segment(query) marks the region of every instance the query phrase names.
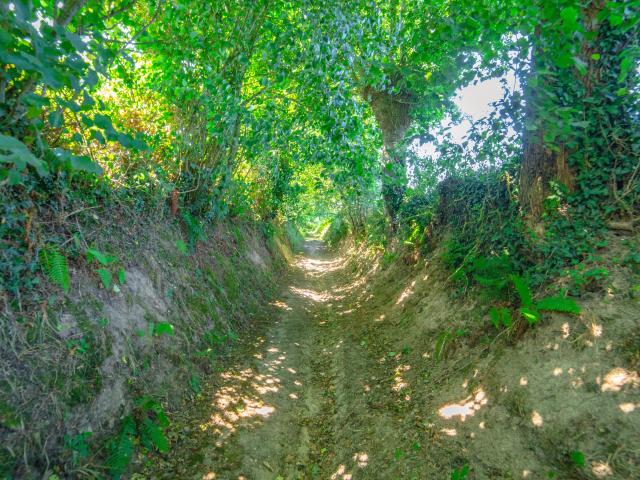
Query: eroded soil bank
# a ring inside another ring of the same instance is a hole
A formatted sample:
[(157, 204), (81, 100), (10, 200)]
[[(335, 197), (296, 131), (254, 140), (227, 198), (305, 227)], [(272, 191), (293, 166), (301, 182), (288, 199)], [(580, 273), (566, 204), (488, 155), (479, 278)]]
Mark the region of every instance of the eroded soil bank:
[[(200, 241), (194, 241), (174, 218), (157, 218), (142, 214), (133, 221), (114, 206), (105, 208), (101, 223), (90, 217), (92, 210), (81, 214), (77, 226), (84, 234), (82, 247), (110, 259), (105, 267), (84, 253), (69, 256), (70, 287), (68, 294), (49, 282), (40, 282), (35, 291), (23, 296), (21, 309), (0, 293), (0, 385), (0, 479), (107, 478), (126, 472), (130, 460), (145, 448), (144, 430), (139, 427), (146, 420), (157, 422), (163, 410), (176, 411), (190, 404), (218, 361), (235, 339), (253, 331), (254, 319), (260, 316), (279, 286), (278, 277), (287, 267), (292, 241), (285, 226), (221, 222), (205, 230)], [(100, 267), (114, 278), (108, 285), (99, 279)], [(136, 422), (136, 428), (125, 430), (128, 420)]]
[[(170, 454), (152, 460), (136, 474), (137, 478), (234, 479), (445, 479), (469, 466), (468, 478), (482, 479), (551, 478), (638, 478), (640, 434), (638, 376), (628, 355), (638, 337), (638, 301), (626, 297), (596, 298), (583, 302), (583, 314), (578, 318), (547, 316), (544, 324), (510, 343), (495, 334), (488, 336), (484, 312), (473, 302), (452, 301), (444, 271), (434, 260), (420, 260), (416, 265), (395, 264), (382, 268), (376, 255), (364, 253), (344, 257), (327, 251), (319, 241), (308, 241), (287, 277), (282, 279), (281, 295), (271, 304), (272, 314), (252, 335), (247, 335), (209, 381), (200, 400), (191, 409), (174, 413), (170, 436), (173, 444)], [(442, 332), (452, 330), (466, 331), (459, 339), (452, 339), (436, 357), (433, 348)], [(575, 450), (584, 456), (584, 466), (571, 459)]]

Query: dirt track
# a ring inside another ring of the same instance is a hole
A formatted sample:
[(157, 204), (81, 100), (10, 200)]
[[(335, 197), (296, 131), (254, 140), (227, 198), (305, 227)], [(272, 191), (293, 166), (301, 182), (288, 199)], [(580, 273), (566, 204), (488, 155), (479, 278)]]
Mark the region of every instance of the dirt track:
[[(339, 303), (343, 296), (336, 291), (340, 282), (343, 259), (328, 253), (320, 241), (308, 241), (302, 254), (284, 283), (281, 296), (273, 302), (275, 318), (271, 318), (265, 334), (251, 339), (245, 338), (232, 354), (232, 360), (206, 389), (205, 398), (189, 411), (180, 413), (172, 431), (176, 440), (171, 455), (165, 461), (155, 464), (147, 475), (154, 478), (234, 479), (239, 478), (256, 479), (330, 478), (323, 469), (335, 455), (336, 449), (331, 440), (335, 427), (330, 420), (336, 417), (336, 381), (345, 374), (342, 354), (346, 347), (342, 338), (335, 337), (334, 313), (345, 306)], [(337, 473), (335, 478), (349, 478), (345, 467)], [(366, 464), (365, 456), (353, 452), (362, 467)]]
[[(637, 478), (637, 418), (623, 411), (637, 400), (636, 376), (619, 367), (624, 360), (598, 345), (618, 338), (634, 324), (635, 305), (617, 302), (618, 322), (607, 320), (608, 337), (591, 335), (583, 348), (573, 346), (590, 334), (580, 319), (550, 318), (518, 342), (517, 348), (480, 341), (486, 329), (473, 302), (453, 302), (447, 290), (447, 273), (427, 259), (418, 264), (383, 268), (376, 262), (352, 253), (348, 260), (326, 250), (321, 242), (309, 241), (281, 283), (281, 292), (253, 333), (245, 332), (203, 390), (203, 395), (192, 407), (172, 415), (172, 451), (163, 458), (156, 456), (140, 478), (219, 480), (260, 480), (327, 479), (331, 480), (448, 479), (470, 467), (469, 480), (489, 480), (523, 478), (602, 478), (601, 471), (612, 471), (611, 480)], [(442, 330), (462, 325), (470, 331), (442, 360), (434, 359), (434, 344)], [(577, 468), (565, 459), (573, 448), (591, 452), (590, 469)], [(596, 383), (621, 373), (628, 384), (624, 389)], [(583, 435), (575, 441), (583, 425), (574, 418), (587, 418), (598, 435)], [(596, 303), (588, 318), (608, 318), (610, 307)], [(606, 425), (620, 426), (611, 436), (604, 435)], [(603, 456), (614, 447), (618, 457)], [(582, 388), (587, 381), (597, 388)]]

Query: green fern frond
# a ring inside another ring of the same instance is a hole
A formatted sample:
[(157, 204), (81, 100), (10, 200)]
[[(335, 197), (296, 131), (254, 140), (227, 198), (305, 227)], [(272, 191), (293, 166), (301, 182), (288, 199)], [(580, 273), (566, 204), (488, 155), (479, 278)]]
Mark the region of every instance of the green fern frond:
[(141, 442), (150, 450), (154, 448), (162, 453), (166, 453), (169, 449), (169, 445), (168, 441), (159, 425), (154, 422), (149, 418), (145, 418), (140, 427), (141, 435)]
[(530, 288), (526, 281), (521, 277), (517, 275), (511, 275), (511, 279), (518, 294), (520, 298), (522, 306), (527, 307), (531, 307), (533, 303), (532, 293)]
[(490, 309), (489, 313), (492, 323), (496, 329), (500, 329), (501, 325), (506, 328), (510, 328), (512, 324), (512, 317), (511, 313), (508, 308), (502, 307), (498, 308), (494, 306)]
[(138, 408), (144, 412), (151, 410), (151, 411), (155, 411), (156, 408), (161, 408), (160, 404), (152, 397), (148, 395), (145, 395), (138, 398), (135, 403), (137, 408)]
[(161, 404), (153, 398), (149, 396), (144, 396), (137, 399), (136, 406), (145, 413), (153, 412), (155, 419), (160, 426), (164, 428), (168, 427), (170, 423), (168, 418)]
[(508, 308), (501, 308), (499, 312), (501, 321), (504, 327), (509, 328), (512, 326), (513, 319), (511, 313)]
[(489, 312), (490, 317), (493, 325), (496, 329), (500, 329), (500, 316), (498, 310), (495, 306), (492, 306)]
[(105, 289), (109, 289), (111, 285), (112, 281), (112, 275), (110, 271), (106, 269), (100, 268), (101, 269), (96, 269), (96, 273), (99, 277)]
[(536, 307), (538, 310), (559, 312), (575, 314), (579, 314), (581, 310), (578, 304), (573, 299), (565, 297), (556, 296), (554, 297), (547, 297), (537, 302)]
[(67, 261), (66, 259), (57, 246), (49, 245), (39, 251), (39, 262), (43, 270), (52, 282), (60, 286), (67, 294), (70, 288), (70, 278)]
[(155, 410), (157, 423), (163, 428), (167, 428), (169, 426), (170, 422), (167, 416), (162, 408), (160, 407), (159, 409)]
[(116, 479), (120, 477), (130, 463), (134, 452), (134, 438), (136, 434), (136, 427), (135, 422), (130, 415), (124, 418), (118, 437), (109, 443), (109, 455), (106, 462), (107, 467), (111, 476)]

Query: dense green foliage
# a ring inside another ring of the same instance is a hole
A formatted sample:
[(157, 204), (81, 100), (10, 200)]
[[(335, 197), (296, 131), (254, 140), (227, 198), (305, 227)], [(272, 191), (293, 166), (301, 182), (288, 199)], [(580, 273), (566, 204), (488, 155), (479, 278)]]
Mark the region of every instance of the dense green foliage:
[[(596, 245), (599, 220), (612, 215), (634, 216), (639, 200), (637, 176), (638, 121), (638, 2), (567, 1), (499, 2), (448, 0), (409, 2), (344, 1), (334, 2), (288, 2), (279, 0), (251, 2), (97, 2), (78, 0), (60, 6), (49, 2), (13, 2), (2, 6), (1, 60), (5, 63), (0, 84), (2, 169), (3, 221), (3, 285), (10, 291), (33, 284), (36, 265), (30, 252), (63, 242), (63, 238), (40, 238), (31, 227), (43, 204), (63, 218), (70, 214), (66, 207), (91, 208), (119, 199), (138, 209), (165, 207), (182, 218), (195, 240), (200, 223), (236, 215), (270, 220), (278, 216), (305, 224), (342, 211), (355, 233), (364, 231), (367, 218), (383, 204), (393, 230), (402, 222), (414, 243), (435, 212), (435, 185), (446, 176), (500, 178), (509, 183), (509, 224), (530, 213), (548, 224), (536, 247), (557, 269), (572, 258), (583, 256)], [(474, 125), (464, 143), (457, 144), (437, 129), (441, 118), (460, 119), (451, 97), (457, 88), (482, 79), (498, 77), (511, 70), (524, 88), (509, 91), (490, 116)], [(437, 138), (437, 154), (425, 157), (407, 146)], [(454, 241), (468, 245), (480, 238), (462, 221), (463, 234)], [(564, 235), (568, 229), (574, 232), (563, 251), (557, 251), (553, 232)], [(523, 223), (517, 235), (529, 236)], [(528, 246), (528, 237), (515, 244)]]
[[(634, 230), (640, 213), (640, 0), (567, 0), (302, 0), (171, 0), (72, 0), (65, 2), (15, 0), (0, 4), (0, 308), (9, 315), (40, 304), (45, 311), (51, 290), (73, 292), (73, 266), (84, 265), (106, 292), (118, 292), (128, 279), (121, 259), (100, 250), (105, 243), (86, 235), (79, 214), (96, 223), (115, 210), (131, 221), (138, 215), (180, 223), (186, 237), (175, 245), (180, 255), (191, 255), (207, 237), (207, 227), (225, 219), (261, 222), (269, 235), (273, 222), (321, 235), (333, 246), (349, 235), (389, 250), (398, 246), (418, 252), (437, 250), (461, 292), (475, 285), (493, 302), (490, 317), (496, 329), (510, 327), (517, 318), (535, 325), (544, 311), (579, 312), (568, 295), (578, 294), (607, 276), (596, 260), (611, 225)], [(160, 405), (146, 398), (122, 421), (118, 435), (108, 444), (108, 469), (115, 477), (124, 471), (138, 445), (164, 452), (166, 421)], [(450, 129), (465, 120), (454, 100), (459, 89), (487, 79), (500, 79), (505, 93), (484, 119), (473, 122), (463, 141), (454, 137)], [(536, 289), (560, 274), (570, 279), (563, 292), (539, 299)], [(67, 438), (75, 459), (86, 456), (86, 437)], [(204, 340), (203, 356), (228, 338), (211, 331)], [(150, 322), (150, 336), (173, 335), (172, 324)], [(629, 244), (628, 260), (639, 264), (637, 245)], [(92, 346), (86, 343), (70, 347), (84, 355)], [(444, 332), (439, 351), (456, 333)], [(468, 471), (462, 468), (451, 476), (464, 479)]]

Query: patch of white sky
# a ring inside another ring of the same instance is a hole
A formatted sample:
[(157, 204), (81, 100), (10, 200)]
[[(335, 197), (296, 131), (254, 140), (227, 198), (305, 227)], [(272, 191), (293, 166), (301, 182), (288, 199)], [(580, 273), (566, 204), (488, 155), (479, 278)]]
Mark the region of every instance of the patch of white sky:
[[(442, 130), (447, 128), (451, 136), (451, 140), (458, 144), (462, 143), (470, 132), (472, 124), (490, 115), (493, 103), (503, 98), (505, 93), (504, 86), (512, 93), (519, 90), (520, 86), (514, 71), (509, 71), (501, 77), (492, 78), (478, 81), (458, 89), (453, 100), (463, 116), (459, 122), (455, 122), (448, 116), (436, 127), (431, 130), (438, 140), (443, 140)], [(432, 157), (436, 156), (436, 146), (434, 142), (430, 142), (419, 144), (417, 140), (411, 147), (418, 156), (422, 158)]]

